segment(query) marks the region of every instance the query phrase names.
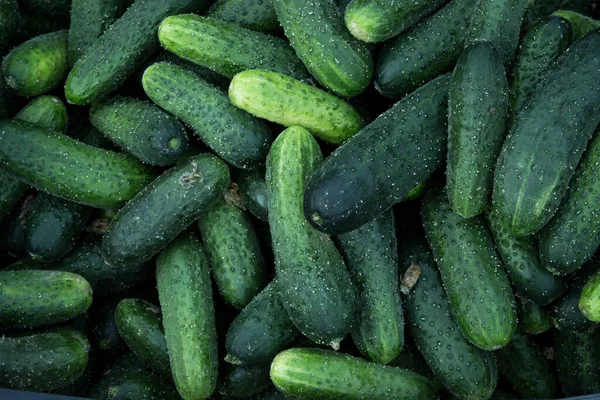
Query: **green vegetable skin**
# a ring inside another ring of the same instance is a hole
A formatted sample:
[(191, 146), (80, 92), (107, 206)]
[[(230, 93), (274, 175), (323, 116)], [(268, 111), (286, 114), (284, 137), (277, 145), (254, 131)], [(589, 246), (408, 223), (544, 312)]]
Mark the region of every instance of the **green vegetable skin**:
[(244, 206), (257, 218), (263, 221), (268, 221), (268, 201), (264, 170), (257, 170), (255, 171), (239, 171), (238, 175), (235, 179), (237, 183), (239, 192)]
[(594, 322), (600, 322), (600, 273), (596, 272), (588, 279), (581, 293), (578, 306), (582, 314), (588, 319)]
[(354, 317), (355, 297), (353, 286), (341, 256), (330, 239), (310, 226), (304, 217), (302, 200), (308, 179), (323, 158), (318, 145), (308, 131), (300, 127), (290, 127), (280, 134), (273, 144), (268, 156), (266, 178), (269, 203), (269, 222), (275, 259), (278, 290), (289, 316), (294, 324), (303, 334), (319, 344), (326, 344), (336, 348), (349, 331)]
[(68, 115), (66, 107), (60, 99), (54, 96), (44, 95), (34, 99), (19, 111), (15, 117), (17, 119), (29, 122), (44, 128), (65, 134), (68, 126)]
[(566, 396), (581, 396), (600, 392), (600, 346), (597, 345), (600, 340), (600, 330), (596, 330), (579, 332), (567, 332), (558, 330), (554, 330), (554, 344), (555, 356), (559, 380), (564, 392)]
[(600, 22), (590, 17), (580, 14), (577, 12), (569, 10), (560, 10), (555, 12), (552, 14), (564, 18), (569, 21), (572, 27), (573, 31), (573, 40), (575, 41), (580, 39), (590, 32), (600, 27)]
[(401, 400), (418, 399), (422, 400), (437, 399), (436, 389), (427, 379), (411, 371), (381, 365), (347, 355), (326, 350), (316, 349), (294, 348), (279, 353), (271, 364), (271, 378), (276, 387), (283, 392), (297, 396), (307, 397), (313, 399), (366, 399), (379, 400), (396, 399)]
[(173, 242), (162, 252), (157, 261), (157, 284), (163, 316), (163, 324), (173, 377), (178, 391), (185, 400), (208, 398), (215, 391), (217, 375), (217, 342), (214, 310), (209, 265), (200, 242), (192, 234), (183, 234)]
[[(554, 68), (537, 88), (527, 107), (520, 112), (503, 145), (495, 172), (493, 199), (493, 206), (506, 227), (517, 236), (525, 236), (537, 232), (550, 220), (558, 207), (577, 164), (594, 130), (600, 121), (600, 70), (598, 61), (600, 57), (600, 31), (595, 31), (578, 41), (566, 51)], [(570, 107), (576, 101), (577, 107)]]
[(217, 0), (209, 9), (206, 13), (207, 16), (236, 24), (242, 27), (256, 31), (263, 32), (269, 32), (278, 30), (279, 26), (276, 13), (270, 0)]
[(529, 335), (536, 335), (548, 331), (553, 325), (550, 316), (545, 308), (526, 299), (517, 298), (516, 302), (518, 319), (518, 329), (522, 332)]

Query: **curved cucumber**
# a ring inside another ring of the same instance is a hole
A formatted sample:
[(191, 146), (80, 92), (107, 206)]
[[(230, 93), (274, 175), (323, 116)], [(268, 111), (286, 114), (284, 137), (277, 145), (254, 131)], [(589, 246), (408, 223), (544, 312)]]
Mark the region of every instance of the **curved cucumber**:
[(231, 101), (234, 105), (258, 117), (286, 126), (302, 126), (319, 138), (327, 142), (335, 144), (341, 144), (359, 131), (363, 124), (360, 116), (356, 110), (346, 102), (322, 90), (287, 76), (275, 72), (262, 70), (247, 70), (235, 75), (230, 84), (228, 93)]
[(192, 234), (183, 234), (169, 245), (161, 254), (157, 261), (157, 285), (163, 316), (163, 324), (173, 378), (178, 391), (184, 399), (206, 399), (215, 391), (217, 375), (217, 340), (209, 265), (200, 242)]
[(10, 44), (10, 40), (18, 29), (20, 24), (19, 6), (16, 0), (0, 0), (0, 49), (5, 50)]
[(580, 332), (567, 332), (556, 330), (554, 332), (554, 344), (555, 356), (559, 380), (564, 392), (565, 396), (581, 396), (600, 392), (600, 346), (598, 346), (600, 339), (600, 330), (596, 330)]
[(518, 325), (518, 329), (522, 332), (529, 335), (536, 335), (548, 331), (553, 325), (550, 316), (545, 308), (526, 299), (517, 298), (516, 304), (517, 304)]
[(253, 396), (263, 392), (267, 390), (273, 386), (270, 379), (269, 372), (270, 364), (261, 364), (259, 365), (244, 365), (230, 366), (226, 369), (226, 373), (221, 382), (218, 391), (227, 398), (245, 398)]
[(266, 179), (269, 202), (269, 222), (276, 267), (278, 290), (290, 318), (296, 327), (306, 336), (317, 343), (330, 345), (336, 348), (349, 331), (354, 317), (355, 297), (353, 286), (343, 261), (334, 244), (327, 236), (311, 227), (304, 217), (302, 200), (308, 179), (322, 159), (321, 152), (317, 143), (307, 130), (300, 127), (290, 127), (280, 134), (271, 147), (267, 161)]
[(573, 40), (576, 41), (580, 39), (590, 32), (600, 27), (600, 21), (594, 19), (585, 15), (583, 15), (575, 11), (569, 10), (560, 10), (555, 12), (552, 14), (558, 16), (567, 19), (572, 26), (573, 32)]
[(68, 116), (66, 107), (60, 99), (54, 96), (43, 95), (36, 98), (31, 101), (16, 114), (15, 119), (26, 121), (32, 123), (41, 127), (65, 134), (68, 126)]
[(600, 296), (600, 272), (596, 272), (588, 278), (582, 290), (578, 305), (578, 307), (584, 317), (594, 322), (600, 322), (600, 306), (599, 302)]
[(210, 7), (206, 13), (207, 16), (235, 24), (248, 29), (261, 32), (269, 32), (279, 30), (279, 23), (272, 2), (268, 0), (218, 0)]
[(155, 103), (190, 126), (197, 135), (216, 153), (230, 164), (243, 169), (254, 169), (264, 165), (265, 160), (272, 138), (270, 131), (263, 122), (232, 105), (226, 94), (204, 81), (192, 72), (181, 67), (165, 63), (156, 63), (146, 69), (142, 79), (143, 86), (146, 93)]
[(244, 206), (257, 218), (263, 221), (268, 221), (268, 201), (264, 170), (257, 170), (255, 171), (240, 171), (237, 175), (236, 180), (241, 198)]

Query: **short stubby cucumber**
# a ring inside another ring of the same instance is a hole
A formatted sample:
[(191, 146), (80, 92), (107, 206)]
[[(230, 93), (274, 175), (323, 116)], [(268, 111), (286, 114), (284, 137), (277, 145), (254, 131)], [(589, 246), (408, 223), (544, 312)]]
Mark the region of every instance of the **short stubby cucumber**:
[(493, 350), (507, 345), (516, 329), (517, 322), (515, 304), (510, 284), (496, 251), (492, 238), (482, 217), (465, 219), (451, 211), (445, 191), (441, 189), (436, 189), (429, 192), (423, 201), (422, 214), (423, 224), (444, 284), (455, 319), (468, 340), (484, 350)]
[(243, 205), (257, 218), (263, 221), (268, 221), (268, 201), (265, 178), (265, 171), (261, 169), (262, 170), (246, 171), (240, 170), (235, 178), (235, 180), (238, 186), (238, 190), (242, 200)]
[(554, 12), (553, 15), (561, 17), (569, 21), (572, 27), (573, 33), (573, 40), (575, 41), (580, 39), (590, 32), (600, 27), (600, 21), (594, 19), (585, 15), (583, 15), (575, 11), (569, 10), (560, 10)]
[(157, 285), (163, 317), (163, 324), (173, 378), (179, 393), (185, 400), (206, 399), (212, 394), (216, 386), (218, 361), (217, 356), (217, 337), (209, 265), (203, 248), (198, 239), (191, 234), (184, 233), (174, 241), (162, 252), (157, 261)]
[(299, 127), (291, 127), (282, 132), (275, 141), (268, 155), (266, 177), (269, 206), (269, 222), (276, 268), (277, 288), (290, 318), (296, 327), (306, 336), (315, 342), (336, 348), (349, 331), (354, 318), (355, 304), (355, 295), (353, 286), (341, 256), (330, 238), (311, 227), (304, 217), (302, 200), (308, 180), (322, 159), (322, 154), (317, 143), (306, 129)]
[(187, 228), (199, 215), (217, 201), (230, 183), (228, 167), (219, 159), (212, 154), (200, 154), (168, 170), (147, 186), (122, 208), (111, 222), (103, 238), (102, 248), (106, 263), (123, 266), (136, 265), (149, 260)]
[(279, 353), (271, 364), (271, 379), (278, 389), (288, 394), (316, 399), (324, 399), (333, 400), (337, 399), (356, 400), (362, 399), (379, 400), (395, 399), (400, 400), (418, 399), (423, 400), (432, 400), (438, 398), (435, 388), (427, 379), (412, 371), (381, 365), (348, 355), (320, 349), (294, 348)]
[(282, 74), (270, 71), (256, 69), (242, 72), (234, 76), (229, 87), (229, 98), (234, 105), (258, 117), (286, 126), (301, 126), (307, 129), (317, 137), (332, 144), (341, 144), (354, 135), (360, 130), (363, 124), (361, 117), (355, 109), (345, 101), (322, 90)]
[(147, 164), (163, 166), (174, 164), (187, 149), (188, 143), (187, 132), (178, 120), (153, 104), (138, 99), (116, 96), (104, 102), (94, 104), (90, 110), (90, 123), (117, 145)]
[(306, 218), (318, 229), (331, 234), (340, 234), (356, 229), (380, 215), (394, 204), (400, 202), (415, 187), (427, 179), (444, 162), (447, 143), (447, 98), (450, 76), (444, 75), (427, 84), (396, 104), (331, 154), (312, 176), (305, 194), (304, 211)]
[(373, 62), (370, 54), (365, 44), (359, 41), (350, 34), (345, 26), (342, 14), (333, 1), (329, 0), (308, 0), (304, 1), (288, 0), (274, 0), (273, 4), (280, 23), (297, 54), (309, 71), (320, 84), (337, 94), (346, 97), (355, 96), (365, 90), (371, 80), (373, 73)]
[(448, 100), (449, 133), (446, 176), (449, 201), (454, 212), (466, 218), (470, 218), (484, 212), (491, 198), (493, 171), (504, 137), (504, 133), (508, 94), (508, 86), (502, 60), (491, 42), (480, 40), (469, 45), (460, 57), (452, 75)]
[(231, 165), (244, 169), (254, 169), (264, 165), (267, 153), (272, 140), (271, 132), (263, 122), (231, 104), (227, 94), (204, 81), (194, 73), (182, 67), (165, 63), (156, 63), (146, 69), (142, 79), (143, 86), (146, 93), (155, 103), (185, 123), (218, 155)]
[(163, 47), (180, 57), (213, 70), (229, 78), (244, 70), (257, 68), (279, 72), (306, 81), (310, 76), (287, 42), (281, 39), (240, 27), (234, 24), (211, 18), (188, 14), (174, 16), (167, 18), (161, 23), (158, 33), (158, 37)]
[(584, 317), (594, 322), (600, 322), (600, 272), (597, 272), (590, 276), (582, 290), (578, 305), (578, 307)]
[(598, 346), (600, 339), (600, 330), (596, 330), (579, 332), (567, 332), (558, 330), (554, 330), (554, 349), (559, 381), (566, 396), (583, 396), (600, 392), (600, 346)]
[(29, 122), (44, 128), (53, 130), (57, 132), (66, 134), (68, 126), (68, 116), (66, 107), (60, 99), (54, 96), (44, 95), (36, 98), (31, 101), (16, 114), (15, 119), (18, 119)]
[[(567, 49), (561, 58), (536, 89), (528, 104), (517, 116), (503, 145), (495, 171), (493, 205), (506, 227), (517, 236), (526, 236), (537, 232), (551, 219), (567, 189), (569, 182), (593, 132), (600, 121), (600, 30), (590, 33)], [(574, 108), (570, 106), (576, 100), (578, 106)]]
[(271, 0), (218, 0), (210, 7), (206, 13), (207, 16), (235, 24), (248, 29), (261, 32), (268, 32), (277, 31), (280, 26), (273, 6)]
[(519, 331), (529, 335), (537, 335), (547, 331), (553, 326), (552, 321), (548, 312), (547, 309), (527, 299), (517, 297), (516, 302), (517, 307), (518, 325)]

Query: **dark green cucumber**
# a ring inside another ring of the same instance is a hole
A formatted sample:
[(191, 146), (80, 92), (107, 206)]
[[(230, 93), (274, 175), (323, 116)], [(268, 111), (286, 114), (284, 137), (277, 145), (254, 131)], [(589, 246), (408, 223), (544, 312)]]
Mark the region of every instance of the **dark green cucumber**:
[(0, 220), (4, 219), (15, 206), (25, 193), (27, 189), (27, 185), (13, 177), (10, 173), (5, 170), (0, 168)]
[(407, 369), (417, 373), (423, 376), (432, 382), (438, 391), (442, 390), (444, 386), (427, 364), (425, 360), (414, 342), (414, 338), (411, 337), (410, 330), (406, 332), (404, 345), (399, 356), (387, 365), (403, 369)]
[(530, 29), (524, 36), (518, 49), (511, 75), (509, 102), (509, 118), (514, 118), (522, 110), (526, 103), (532, 96), (537, 87), (556, 61), (564, 52), (571, 43), (573, 38), (573, 31), (569, 22), (562, 17), (551, 16), (541, 20)]
[(70, 15), (70, 24), (68, 38), (68, 57), (70, 65), (73, 65), (95, 42), (106, 30), (122, 13), (122, 0), (98, 0), (94, 1), (82, 0), (72, 0)]
[(90, 110), (90, 121), (94, 127), (100, 131), (118, 146), (144, 162), (153, 165), (164, 166), (174, 164), (186, 150), (188, 146), (188, 138), (187, 133), (179, 121), (169, 114), (151, 103), (132, 98), (116, 96), (106, 101), (94, 104)]
[(446, 3), (446, 0), (436, 0), (432, 1), (424, 0), (403, 0), (399, 1), (391, 0), (380, 0), (376, 1), (364, 0), (352, 0), (345, 9), (345, 20), (346, 26), (353, 36), (364, 42), (381, 42), (391, 38), (399, 34), (417, 23), (424, 18), (431, 14)]
[(92, 302), (92, 289), (87, 281), (80, 276), (69, 272), (32, 270), (25, 270), (21, 271), (0, 271), (0, 329), (18, 329), (35, 327), (63, 322), (82, 314), (88, 309)]
[(277, 288), (290, 318), (296, 327), (306, 336), (317, 343), (329, 345), (336, 348), (349, 331), (354, 317), (355, 305), (355, 295), (352, 283), (341, 256), (330, 238), (311, 227), (304, 217), (302, 200), (307, 182), (323, 158), (318, 144), (308, 131), (300, 127), (290, 127), (280, 134), (269, 151), (267, 162), (266, 178), (269, 203), (269, 222), (275, 261), (277, 280)]
[(145, 92), (158, 105), (187, 124), (209, 147), (230, 164), (243, 169), (254, 169), (263, 165), (272, 139), (270, 131), (263, 122), (232, 105), (226, 94), (204, 81), (194, 73), (181, 67), (165, 63), (156, 63), (146, 69), (142, 81)]
[(600, 339), (600, 330), (596, 330), (580, 332), (567, 332), (556, 330), (554, 332), (554, 348), (559, 380), (564, 392), (565, 396), (581, 396), (600, 392), (600, 346), (598, 346)]
[(59, 330), (55, 332), (21, 335), (13, 337), (0, 337), (0, 353), (3, 357), (0, 361), (0, 387), (20, 390), (46, 391), (61, 387), (72, 383), (83, 374), (88, 361), (88, 353), (90, 346), (84, 335), (74, 330)]
[(62, 30), (65, 30), (69, 28), (69, 19), (62, 16), (58, 16), (50, 18), (45, 14), (38, 12), (33, 12), (22, 10), (20, 10), (20, 25), (18, 30), (13, 38), (14, 43), (18, 44), (41, 35)]
[(247, 171), (240, 170), (237, 174), (235, 180), (238, 186), (239, 193), (241, 197), (243, 205), (257, 218), (263, 221), (268, 221), (268, 204), (267, 191), (265, 179), (265, 170)]
[[(420, 233), (411, 230), (405, 232), (401, 239), (402, 247), (400, 253), (400, 271), (404, 273), (403, 283), (408, 294), (405, 304), (408, 325), (419, 350), (427, 363), (448, 390), (463, 399), (488, 399), (496, 388), (497, 374), (496, 361), (491, 354), (469, 344), (453, 316), (450, 304), (427, 243)], [(416, 281), (410, 278), (416, 276)]]
[(593, 13), (593, 6), (591, 0), (533, 0), (529, 6), (524, 19), (524, 27), (530, 27), (540, 19), (549, 15), (558, 10), (571, 10), (586, 15), (591, 16)]
[(44, 128), (53, 130), (57, 132), (66, 134), (68, 125), (68, 116), (66, 107), (60, 99), (54, 96), (43, 95), (36, 98), (30, 102), (16, 114), (15, 119), (26, 121), (37, 125)]
[(160, 374), (167, 379), (171, 379), (172, 375), (169, 363), (169, 359), (162, 321), (160, 309), (154, 305), (146, 301), (139, 299), (125, 299), (120, 301), (116, 308), (115, 315), (115, 319), (116, 327), (120, 335), (132, 351), (149, 367)]
[(233, 363), (254, 364), (270, 362), (275, 356), (279, 352), (290, 346), (300, 334), (296, 329), (289, 318), (273, 282), (271, 283), (246, 306), (230, 325), (226, 338), (226, 349), (228, 353), (226, 360)]
[(423, 224), (444, 284), (455, 319), (468, 340), (484, 350), (493, 350), (505, 346), (510, 340), (516, 329), (516, 312), (514, 300), (509, 281), (498, 256), (491, 236), (482, 217), (465, 219), (452, 211), (445, 191), (441, 189), (436, 189), (428, 193), (423, 202), (422, 211)]
[(314, 399), (344, 399), (351, 400), (368, 399), (373, 400), (396, 399), (401, 400), (418, 399), (422, 400), (437, 399), (435, 387), (425, 378), (411, 371), (385, 366), (347, 355), (327, 350), (317, 349), (295, 348), (280, 352), (271, 364), (271, 378), (276, 387), (280, 390), (291, 395), (307, 397)]
[(516, 303), (517, 307), (518, 325), (518, 329), (522, 332), (529, 335), (536, 335), (548, 331), (553, 326), (552, 321), (548, 312), (545, 308), (526, 299), (521, 298), (517, 298)]
[(517, 392), (526, 399), (550, 399), (555, 398), (560, 393), (548, 359), (544, 355), (539, 345), (525, 335), (520, 333), (516, 333), (509, 344), (495, 353), (500, 374), (505, 377), (515, 390)]
[(240, 208), (232, 202), (228, 202), (230, 192), (226, 192), (225, 196), (214, 204), (209, 210), (199, 217), (198, 225), (207, 253), (210, 262), (212, 275), (215, 281), (220, 294), (228, 303), (238, 309), (244, 308), (266, 285), (266, 269), (258, 238), (249, 216)]
[(0, 227), (0, 247), (5, 253), (14, 258), (18, 258), (23, 257), (27, 254), (25, 250), (24, 243), (25, 238), (23, 225), (21, 220), (22, 215), (33, 198), (33, 196), (27, 196), (23, 202), (17, 204), (2, 220)]
[(304, 202), (304, 211), (307, 219), (318, 229), (331, 234), (338, 234), (351, 231), (370, 221), (401, 200), (416, 186), (427, 179), (444, 162), (447, 137), (447, 95), (450, 79), (450, 75), (444, 75), (427, 84), (393, 106), (329, 156), (313, 175), (306, 191)]
[(274, 0), (273, 4), (279, 21), (297, 55), (317, 81), (332, 92), (345, 97), (355, 96), (365, 90), (371, 80), (373, 73), (373, 62), (366, 46), (351, 35), (345, 27), (343, 15), (332, 0), (308, 0), (304, 1), (286, 0)]
[(584, 317), (593, 322), (600, 322), (600, 309), (598, 301), (600, 298), (600, 273), (596, 272), (588, 278), (585, 285), (582, 290), (578, 305), (578, 307)]
[(207, 0), (166, 0), (158, 2), (154, 0), (136, 0), (126, 12), (109, 27), (75, 64), (69, 74), (65, 86), (65, 96), (70, 103), (85, 105), (95, 102), (114, 90), (128, 78), (143, 61), (151, 56), (159, 47), (156, 31), (161, 21), (168, 16), (191, 11), (201, 11), (209, 5)]
[(90, 312), (90, 317), (93, 323), (92, 330), (92, 338), (96, 347), (100, 350), (102, 359), (105, 365), (112, 365), (128, 348), (119, 333), (117, 329), (115, 314), (119, 299), (111, 298), (93, 306)]
[(11, 42), (10, 41), (12, 37), (19, 28), (20, 21), (19, 8), (16, 0), (2, 0), (0, 3), (0, 49), (3, 50), (9, 47)]
[(2, 73), (8, 87), (17, 95), (28, 97), (35, 96), (45, 93), (58, 85), (66, 75), (68, 66), (67, 57), (67, 30), (57, 31), (33, 38), (13, 49), (2, 61)]
[[(573, 44), (564, 54), (536, 89), (528, 104), (517, 116), (508, 136), (504, 142), (495, 171), (493, 205), (505, 226), (517, 236), (526, 236), (539, 231), (552, 217), (559, 205), (580, 158), (600, 119), (600, 31), (595, 31)], [(575, 109), (571, 105), (575, 98), (578, 105)]]
[(185, 59), (208, 68), (225, 76), (231, 78), (236, 74), (245, 70), (258, 68), (275, 71), (302, 80), (307, 80), (309, 75), (305, 68), (297, 58), (289, 44), (281, 39), (240, 27), (234, 24), (216, 19), (187, 14), (174, 16), (165, 19), (159, 26), (158, 37), (163, 47), (181, 57)]
[(498, 218), (496, 212), (492, 211), (488, 213), (488, 224), (499, 254), (511, 280), (517, 292), (526, 298), (540, 305), (547, 305), (561, 295), (564, 289), (563, 280), (547, 271), (542, 265), (539, 258), (538, 246), (535, 238), (531, 237), (518, 238), (509, 232)]
[(258, 117), (286, 126), (301, 126), (309, 130), (317, 137), (327, 142), (340, 145), (358, 132), (363, 125), (361, 117), (351, 105), (339, 98), (320, 89), (277, 72), (255, 69), (241, 72), (234, 77), (230, 84), (228, 93), (231, 101), (234, 105)]
[(398, 275), (398, 257), (397, 250), (398, 244), (395, 231), (394, 215), (391, 210), (358, 229), (337, 237), (340, 249), (352, 274), (357, 293), (357, 307), (355, 320), (351, 332), (352, 337), (360, 352), (369, 359), (379, 363), (386, 364), (396, 358), (402, 349), (404, 341), (404, 320)]
[(190, 234), (183, 234), (172, 243), (162, 252), (157, 261), (157, 284), (163, 316), (163, 324), (173, 377), (178, 391), (185, 400), (208, 398), (215, 391), (217, 375), (217, 341), (209, 264), (199, 240)]
[(468, 25), (477, 0), (452, 0), (449, 4), (411, 29), (388, 42), (380, 53), (376, 61), (375, 74), (375, 87), (382, 94), (389, 97), (399, 98), (409, 93), (438, 76), (453, 69), (463, 50)]
[(122, 208), (111, 222), (102, 242), (102, 248), (105, 259), (108, 263), (124, 267), (148, 261), (191, 224), (198, 217), (200, 213), (209, 209), (225, 191), (230, 182), (228, 167), (218, 158), (209, 154), (200, 154), (168, 170), (146, 187)]
[(569, 21), (572, 27), (573, 33), (573, 40), (575, 41), (580, 39), (590, 32), (600, 27), (600, 21), (596, 20), (592, 18), (574, 11), (566, 10), (560, 10), (555, 12), (552, 14), (564, 18)]
[(221, 380), (218, 391), (220, 394), (234, 398), (245, 398), (253, 396), (263, 392), (267, 390), (273, 386), (269, 377), (270, 364), (260, 364), (258, 365), (238, 365), (228, 367), (225, 375)]
[(263, 32), (270, 32), (279, 30), (279, 23), (271, 1), (267, 0), (217, 0), (208, 10), (206, 15), (213, 18), (233, 23), (242, 27), (256, 31)]
[(499, 54), (492, 43), (485, 40), (478, 40), (466, 47), (457, 64), (452, 75), (448, 99), (448, 115), (449, 131), (446, 175), (447, 179), (446, 186), (452, 210), (467, 219), (483, 213), (490, 202), (494, 167), (504, 138), (504, 133), (508, 94), (508, 87), (505, 71)]

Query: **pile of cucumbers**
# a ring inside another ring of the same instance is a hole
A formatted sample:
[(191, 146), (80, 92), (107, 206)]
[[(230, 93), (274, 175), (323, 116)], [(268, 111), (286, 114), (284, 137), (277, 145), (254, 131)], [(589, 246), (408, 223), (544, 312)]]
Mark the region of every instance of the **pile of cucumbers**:
[(108, 400), (296, 399), (421, 400), (551, 399), (600, 393), (600, 111), (600, 5), (587, 0), (0, 0), (0, 291), (0, 388)]

